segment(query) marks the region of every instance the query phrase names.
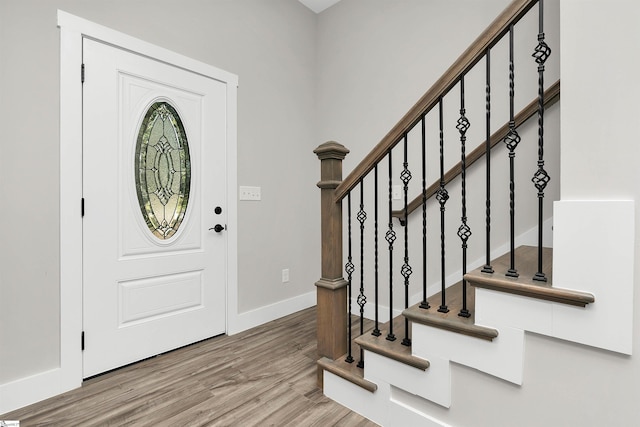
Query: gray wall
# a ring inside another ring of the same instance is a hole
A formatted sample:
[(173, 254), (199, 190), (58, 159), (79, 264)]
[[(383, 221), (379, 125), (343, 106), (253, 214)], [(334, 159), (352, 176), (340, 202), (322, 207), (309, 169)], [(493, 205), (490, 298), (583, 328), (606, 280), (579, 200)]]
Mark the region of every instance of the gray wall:
[[(239, 311), (244, 312), (315, 290), (312, 285), (319, 277), (319, 204), (315, 186), (319, 168), (312, 150), (319, 144), (315, 138), (315, 92), (316, 70), (315, 41), (317, 16), (296, 0), (218, 0), (214, 1), (124, 0), (0, 0), (0, 115), (4, 122), (0, 154), (1, 222), (4, 226), (0, 259), (0, 384), (56, 367), (59, 362), (59, 123), (59, 31), (56, 25), (56, 9), (62, 10), (224, 69), (239, 76), (238, 107), (238, 184), (262, 187), (262, 202), (239, 202), (238, 258), (239, 278)], [(290, 268), (291, 282), (285, 285), (280, 282), (282, 268)]]
[(397, 1), (375, 0), (344, 0), (320, 14), (318, 24), (318, 64), (319, 68), (318, 91), (318, 132), (321, 140), (336, 140), (347, 146), (351, 151), (344, 163), (345, 172), (349, 172), (393, 126), (504, 8), (509, 0), (484, 0), (480, 2), (472, 0), (407, 0)]
[[(510, 2), (506, 0), (477, 1), (417, 0), (390, 1), (382, 0), (344, 0), (318, 15), (318, 133), (321, 140), (336, 140), (352, 150), (343, 163), (345, 177)], [(537, 159), (537, 124), (535, 118), (519, 129), (523, 141), (517, 148), (516, 207), (518, 213), (516, 236), (524, 233), (537, 225), (536, 191), (531, 182)], [(515, 31), (516, 112), (537, 97), (537, 66), (530, 54), (537, 41), (537, 11), (533, 10), (517, 25)], [(501, 144), (492, 151), (492, 248), (509, 244), (509, 166), (507, 149)], [(484, 160), (469, 169), (466, 192), (468, 224), (473, 233), (469, 241), (468, 262), (484, 261), (485, 211)], [(467, 154), (485, 140), (485, 64), (483, 59), (466, 77), (466, 115), (471, 123), (467, 136)], [(506, 38), (491, 51), (492, 132), (509, 121), (508, 98), (508, 43)], [(545, 219), (552, 216), (552, 201), (559, 199), (559, 108), (557, 104), (548, 110), (545, 122), (546, 169), (553, 178), (546, 192)], [(447, 185), (450, 199), (447, 203), (447, 273), (449, 285), (458, 282), (461, 276), (460, 242), (456, 234), (460, 223), (460, 180)], [(455, 86), (444, 100), (445, 120), (445, 171), (460, 161), (459, 133), (455, 127), (459, 114), (459, 87)], [(555, 51), (547, 62), (546, 82), (548, 87), (560, 77), (558, 1), (547, 1), (545, 30), (548, 41)], [(437, 107), (427, 117), (427, 186), (439, 178)], [(409, 167), (413, 175), (408, 192), (410, 200), (421, 192), (420, 126), (409, 134)], [(365, 229), (365, 276), (372, 277), (373, 256), (372, 195), (373, 181), (371, 173), (365, 180), (365, 209), (369, 214)], [(416, 213), (409, 218), (410, 254), (418, 254), (422, 249), (422, 215)], [(422, 263), (413, 255), (410, 294), (416, 298), (421, 294)], [(440, 236), (439, 209), (434, 201), (427, 210), (427, 235)], [(440, 264), (434, 261), (427, 269), (428, 293), (440, 291)], [(386, 202), (388, 169), (386, 159), (379, 167), (379, 199)], [(403, 152), (399, 146), (394, 150), (393, 183), (399, 186)], [(440, 238), (428, 238), (427, 259), (440, 260)], [(403, 263), (403, 250), (395, 250), (395, 283), (404, 283), (399, 268)], [(404, 286), (394, 286), (395, 310), (404, 308)], [(380, 202), (382, 223), (378, 241), (383, 241), (387, 222), (385, 202)], [(388, 306), (388, 287), (385, 283), (380, 292), (381, 303)], [(380, 277), (388, 278), (387, 261), (380, 262)], [(373, 280), (366, 280), (365, 292), (373, 296)], [(403, 209), (402, 200), (394, 201), (394, 209)], [(354, 212), (358, 210), (359, 197), (354, 195)]]

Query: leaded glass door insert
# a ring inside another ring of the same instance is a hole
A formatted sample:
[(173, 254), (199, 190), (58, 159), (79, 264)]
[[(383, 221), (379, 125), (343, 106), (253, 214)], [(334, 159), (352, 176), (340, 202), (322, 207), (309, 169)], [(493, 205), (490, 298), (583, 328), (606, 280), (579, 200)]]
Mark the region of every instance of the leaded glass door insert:
[(134, 160), (136, 190), (141, 213), (152, 234), (162, 240), (170, 239), (178, 230), (186, 212), (189, 199), (191, 176), (190, 154), (185, 129), (177, 112), (168, 102), (154, 102), (147, 111), (139, 129)]

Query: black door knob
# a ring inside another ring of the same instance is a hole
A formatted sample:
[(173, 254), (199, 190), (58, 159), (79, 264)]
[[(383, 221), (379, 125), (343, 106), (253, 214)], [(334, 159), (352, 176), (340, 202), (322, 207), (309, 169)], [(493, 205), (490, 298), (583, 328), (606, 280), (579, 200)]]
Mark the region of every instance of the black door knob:
[(209, 229), (209, 230), (213, 230), (218, 233), (219, 233), (225, 229), (225, 227), (220, 224), (216, 224), (214, 227)]

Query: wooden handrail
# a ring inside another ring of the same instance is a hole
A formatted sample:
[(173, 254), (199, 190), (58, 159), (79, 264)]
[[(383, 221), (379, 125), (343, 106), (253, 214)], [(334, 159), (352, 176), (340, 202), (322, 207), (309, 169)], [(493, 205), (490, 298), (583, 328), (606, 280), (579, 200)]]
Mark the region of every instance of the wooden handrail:
[(510, 25), (516, 22), (530, 10), (538, 0), (514, 0), (465, 51), (430, 88), (420, 99), (355, 168), (335, 190), (335, 201), (337, 202), (343, 199), (386, 155), (401, 139), (405, 133), (409, 132), (420, 120), (424, 114), (428, 113), (438, 102), (440, 98), (447, 94), (468, 71), (483, 58), (487, 50), (496, 44), (509, 29)]
[[(538, 98), (536, 97), (514, 117), (515, 125), (517, 128), (538, 112)], [(560, 99), (560, 79), (544, 92), (544, 102), (545, 108), (554, 104)], [(467, 168), (485, 155), (486, 151), (486, 140), (465, 157)], [(509, 123), (505, 123), (502, 127), (492, 134), (490, 138), (490, 147), (492, 148), (500, 142), (504, 140), (509, 130)], [(444, 174), (444, 184), (447, 184), (460, 175), (462, 168), (461, 162), (459, 162)], [(422, 205), (423, 198), (421, 193), (407, 205), (407, 216), (415, 210)], [(426, 198), (428, 199), (436, 193), (440, 186), (440, 180), (438, 179), (425, 189)], [(404, 209), (392, 211), (392, 216), (401, 219), (405, 217)]]

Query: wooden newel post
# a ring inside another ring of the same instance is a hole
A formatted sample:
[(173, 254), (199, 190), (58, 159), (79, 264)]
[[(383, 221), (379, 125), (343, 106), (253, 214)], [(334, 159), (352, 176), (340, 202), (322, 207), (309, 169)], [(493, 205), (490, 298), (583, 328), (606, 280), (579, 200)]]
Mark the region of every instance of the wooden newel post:
[(317, 184), (321, 191), (321, 231), (322, 245), (321, 254), (322, 258), (321, 277), (316, 283), (317, 291), (317, 345), (319, 355), (335, 360), (347, 353), (347, 288), (348, 282), (343, 278), (342, 239), (342, 202), (334, 200), (335, 190), (342, 181), (342, 162), (349, 150), (339, 143), (331, 141), (320, 145), (314, 152), (321, 161), (321, 181)]

